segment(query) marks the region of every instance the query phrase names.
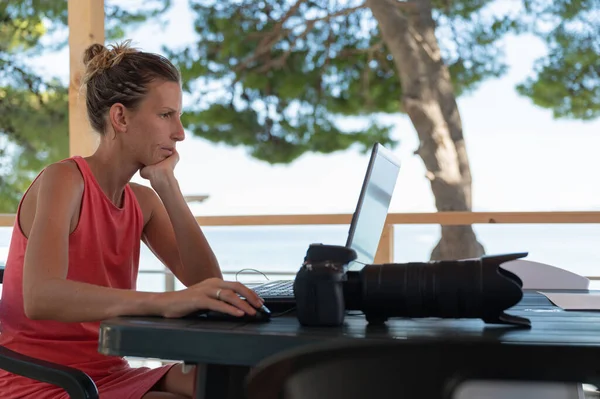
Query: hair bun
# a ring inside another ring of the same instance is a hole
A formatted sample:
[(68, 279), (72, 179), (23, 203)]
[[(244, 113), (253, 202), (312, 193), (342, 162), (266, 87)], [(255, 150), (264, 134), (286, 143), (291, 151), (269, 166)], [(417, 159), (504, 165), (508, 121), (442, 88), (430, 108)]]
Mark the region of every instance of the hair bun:
[(86, 67), (87, 67), (94, 58), (100, 54), (104, 52), (108, 51), (106, 47), (104, 45), (96, 43), (97, 44), (93, 44), (86, 49), (84, 53), (83, 60), (84, 63)]
[(116, 45), (109, 45), (110, 49), (101, 44), (92, 44), (85, 50), (83, 60), (86, 67), (86, 71), (83, 78), (83, 83), (87, 83), (90, 79), (119, 64), (127, 54), (139, 52), (138, 50), (130, 47), (130, 40), (128, 40)]
[(110, 49), (109, 53), (110, 55), (110, 67), (114, 66), (120, 63), (124, 57), (128, 54), (140, 52), (136, 49), (131, 47), (131, 40), (129, 39), (125, 41), (118, 44), (109, 45)]

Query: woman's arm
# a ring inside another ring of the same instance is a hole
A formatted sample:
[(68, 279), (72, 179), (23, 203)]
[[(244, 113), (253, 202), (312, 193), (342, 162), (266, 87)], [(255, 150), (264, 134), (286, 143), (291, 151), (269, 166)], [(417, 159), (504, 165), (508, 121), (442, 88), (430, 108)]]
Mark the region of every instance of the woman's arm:
[(195, 218), (191, 212), (182, 194), (177, 180), (174, 175), (173, 170), (175, 159), (179, 155), (175, 154), (159, 164), (147, 167), (142, 171), (142, 176), (149, 179), (154, 190), (143, 186), (133, 187), (142, 208), (150, 209), (151, 215), (144, 228), (144, 241), (155, 254), (176, 276), (184, 285), (190, 286), (209, 278), (214, 277), (222, 278), (221, 271), (216, 257)]
[(150, 293), (110, 288), (67, 280), (70, 224), (82, 198), (83, 182), (80, 173), (69, 164), (53, 164), (46, 169), (40, 179), (34, 218), (28, 239), (23, 272), (23, 297), (25, 314), (32, 319), (42, 319), (75, 322), (95, 321), (122, 315), (161, 315), (167, 317), (179, 317), (199, 309), (211, 309), (236, 315), (244, 312), (254, 315), (254, 309), (239, 298), (237, 294), (244, 296), (255, 306), (261, 306), (258, 297), (241, 284), (226, 282), (219, 279), (210, 279), (182, 291), (165, 293)]
[(27, 316), (34, 319), (45, 318), (54, 318), (66, 321), (76, 321), (95, 320), (127, 313), (133, 314), (154, 313), (152, 306), (154, 300), (152, 294), (136, 293), (124, 290), (118, 290), (71, 281), (67, 281), (70, 225), (76, 209), (81, 201), (83, 190), (83, 181), (80, 174), (71, 164), (52, 164), (45, 170), (40, 178), (32, 226), (29, 234), (23, 269), (23, 293), (24, 309)]
[(190, 286), (211, 277), (222, 277), (218, 261), (195, 218), (191, 212), (181, 193), (177, 180), (173, 177), (166, 179), (163, 184), (156, 185), (157, 193), (147, 187), (140, 186), (135, 188), (138, 198), (142, 198), (141, 205), (150, 210), (150, 217), (144, 228), (143, 240), (153, 252), (175, 275), (185, 286)]

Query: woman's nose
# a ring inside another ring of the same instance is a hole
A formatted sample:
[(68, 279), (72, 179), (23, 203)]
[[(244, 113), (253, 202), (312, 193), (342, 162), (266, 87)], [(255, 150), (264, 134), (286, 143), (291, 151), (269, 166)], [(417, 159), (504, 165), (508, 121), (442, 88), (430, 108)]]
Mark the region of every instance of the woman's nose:
[(185, 138), (185, 131), (181, 122), (179, 120), (177, 127), (175, 131), (174, 138), (178, 141), (183, 141)]

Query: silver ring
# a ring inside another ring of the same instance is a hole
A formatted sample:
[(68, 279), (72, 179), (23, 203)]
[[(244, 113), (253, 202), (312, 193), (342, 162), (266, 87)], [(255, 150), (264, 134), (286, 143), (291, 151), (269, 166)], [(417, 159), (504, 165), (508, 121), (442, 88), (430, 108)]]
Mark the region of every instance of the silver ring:
[(220, 296), (222, 289), (218, 289), (216, 293), (216, 299), (219, 300), (220, 300)]

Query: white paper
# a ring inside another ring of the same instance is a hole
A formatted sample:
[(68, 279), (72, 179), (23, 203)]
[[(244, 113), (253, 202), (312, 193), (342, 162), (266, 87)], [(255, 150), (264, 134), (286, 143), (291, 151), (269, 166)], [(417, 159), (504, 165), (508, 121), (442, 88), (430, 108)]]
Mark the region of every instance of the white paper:
[(589, 288), (589, 279), (567, 270), (547, 264), (523, 259), (519, 259), (503, 263), (501, 267), (517, 275), (522, 281), (523, 285), (522, 289), (543, 290), (557, 289), (586, 290)]
[(600, 310), (600, 294), (592, 293), (564, 293), (544, 292), (538, 291), (549, 299), (553, 303), (557, 306), (565, 310)]

